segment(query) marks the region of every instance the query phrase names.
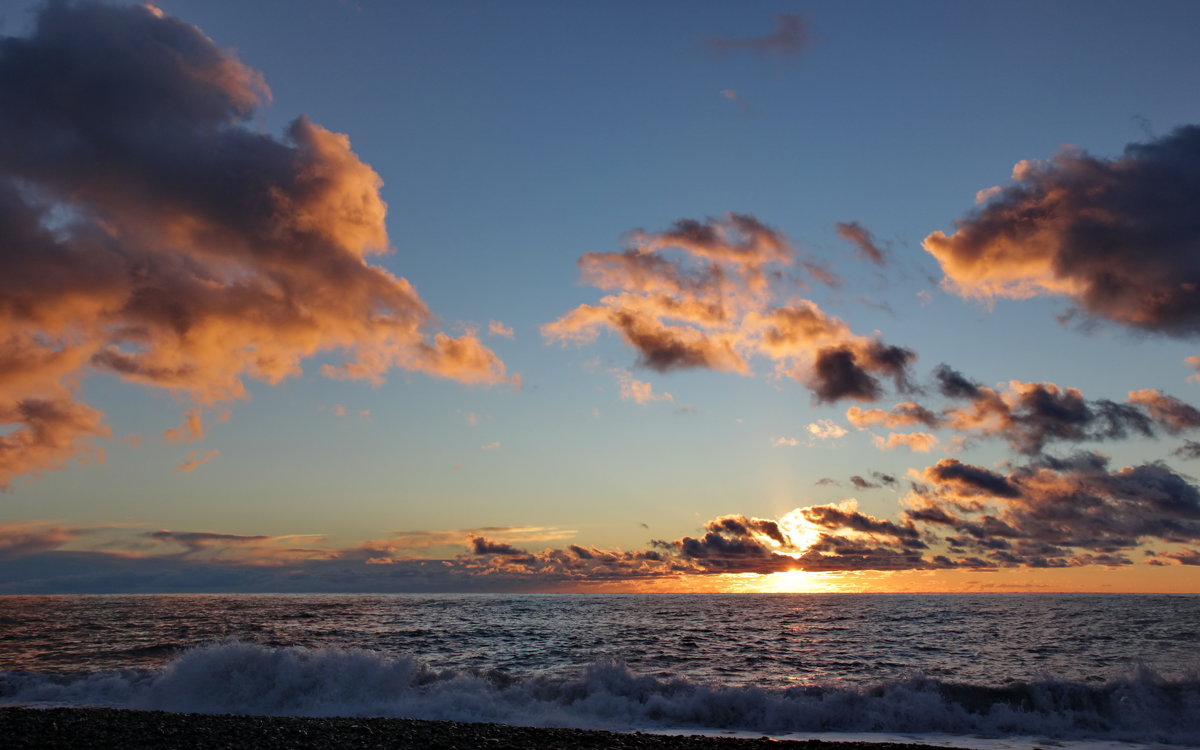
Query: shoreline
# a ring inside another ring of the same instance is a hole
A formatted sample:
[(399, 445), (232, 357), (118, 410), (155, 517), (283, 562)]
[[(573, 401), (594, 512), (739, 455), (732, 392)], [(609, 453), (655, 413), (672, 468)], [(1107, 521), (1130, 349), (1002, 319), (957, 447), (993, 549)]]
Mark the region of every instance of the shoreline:
[[(332, 750), (363, 750), (441, 748), (448, 750), (509, 749), (558, 750), (616, 748), (623, 750), (854, 750), (927, 750), (935, 746), (910, 743), (802, 741), (632, 733), (578, 729), (529, 727), (499, 724), (370, 717), (279, 717), (183, 713), (106, 708), (36, 708), (9, 706), (0, 708), (0, 736), (9, 750), (44, 748), (224, 748), (253, 747), (259, 750), (302, 748), (328, 748)], [(940, 750), (957, 750), (939, 745)]]

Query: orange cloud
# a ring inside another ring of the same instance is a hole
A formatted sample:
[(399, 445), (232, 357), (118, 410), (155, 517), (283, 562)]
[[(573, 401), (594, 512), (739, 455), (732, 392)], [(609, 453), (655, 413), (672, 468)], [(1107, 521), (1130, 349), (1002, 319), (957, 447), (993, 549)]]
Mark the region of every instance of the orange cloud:
[(190, 442), (203, 440), (205, 436), (202, 415), (199, 408), (194, 408), (186, 411), (184, 415), (184, 421), (179, 427), (169, 429), (163, 433), (163, 438), (169, 443)]
[[(470, 331), (456, 338), (430, 330), (435, 319), (410, 283), (366, 259), (389, 250), (380, 177), (351, 150), (349, 139), (300, 117), (277, 139), (246, 125), (268, 93), (261, 77), (186, 23), (139, 6), (52, 4), (42, 7), (34, 33), (0, 54), (0, 157), (0, 396), (0, 423), (17, 425), (0, 448), (0, 479), (59, 466), (106, 434), (98, 412), (74, 400), (79, 379), (94, 371), (179, 394), (198, 407), (245, 398), (248, 379), (273, 384), (300, 373), (303, 361), (317, 354), (338, 354), (343, 362), (322, 368), (327, 376), (380, 381), (394, 367), (475, 384), (510, 381), (503, 362)], [(164, 436), (169, 440), (199, 438), (198, 410), (192, 409), (183, 427)], [(123, 93), (119, 109), (91, 94), (99, 84)], [(59, 227), (52, 218), (65, 209), (72, 222)]]
[(625, 370), (614, 370), (620, 389), (620, 397), (624, 400), (629, 400), (640, 405), (659, 401), (673, 403), (675, 398), (669, 393), (655, 393), (651, 383), (635, 379), (631, 373)]
[(927, 453), (939, 444), (938, 438), (930, 433), (920, 432), (913, 433), (889, 433), (886, 439), (880, 436), (876, 436), (872, 439), (876, 447), (880, 450), (888, 451), (903, 446), (914, 452)]
[(929, 427), (938, 427), (941, 421), (937, 414), (918, 404), (911, 402), (902, 402), (893, 406), (890, 411), (879, 409), (864, 410), (853, 406), (846, 411), (846, 418), (851, 424), (860, 429), (872, 426), (880, 426), (890, 428), (915, 426), (919, 424)]
[(952, 235), (939, 231), (928, 234), (922, 245), (942, 266), (945, 287), (963, 296), (1024, 298), (1044, 294), (1066, 296), (1088, 315), (1103, 317), (1140, 330), (1192, 338), (1200, 328), (1200, 273), (1193, 259), (1200, 232), (1193, 218), (1200, 172), (1194, 155), (1200, 147), (1200, 127), (1191, 124), (1153, 141), (1129, 144), (1120, 159), (1097, 158), (1077, 149), (1065, 149), (1049, 160), (1026, 160), (1014, 166), (1011, 184), (981, 193), (983, 203), (958, 222)]
[(506, 326), (500, 321), (493, 320), (488, 323), (488, 331), (490, 334), (507, 338), (514, 338), (514, 332), (513, 328)]
[(795, 379), (812, 390), (819, 401), (872, 400), (883, 394), (878, 377), (890, 377), (900, 389), (908, 389), (907, 370), (916, 355), (912, 351), (854, 334), (843, 321), (824, 312), (811, 300), (793, 299), (777, 305), (778, 287), (786, 284), (788, 270), (799, 263), (817, 278), (829, 278), (815, 264), (802, 262), (783, 234), (748, 215), (730, 213), (719, 219), (679, 220), (666, 231), (655, 233), (638, 230), (629, 233), (623, 252), (586, 254), (578, 261), (585, 281), (609, 293), (596, 304), (583, 304), (540, 329), (547, 341), (579, 345), (593, 342), (602, 330), (612, 330), (638, 352), (640, 365), (662, 372), (691, 368), (704, 368), (750, 375), (750, 360), (759, 355), (771, 361), (776, 375)]

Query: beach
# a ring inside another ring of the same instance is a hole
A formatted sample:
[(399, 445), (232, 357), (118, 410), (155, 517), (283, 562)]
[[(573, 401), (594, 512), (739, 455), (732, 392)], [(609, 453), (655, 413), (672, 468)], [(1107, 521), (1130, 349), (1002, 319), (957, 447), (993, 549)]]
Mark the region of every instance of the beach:
[(41, 748), (224, 748), (253, 747), (259, 750), (281, 750), (285, 748), (327, 748), (341, 750), (372, 750), (384, 748), (508, 749), (533, 748), (540, 750), (562, 749), (617, 748), (624, 750), (778, 750), (913, 750), (930, 746), (916, 744), (807, 741), (777, 741), (766, 738), (740, 739), (695, 735), (685, 736), (512, 726), (503, 724), (451, 722), (388, 718), (304, 718), (182, 713), (101, 708), (42, 708), (4, 707), (0, 709), (0, 736), (9, 750)]

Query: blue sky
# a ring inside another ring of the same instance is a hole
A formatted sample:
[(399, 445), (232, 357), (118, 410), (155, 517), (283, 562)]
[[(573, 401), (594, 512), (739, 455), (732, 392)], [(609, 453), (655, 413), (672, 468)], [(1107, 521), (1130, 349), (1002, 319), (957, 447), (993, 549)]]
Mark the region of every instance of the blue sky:
[[(272, 385), (247, 377), (248, 397), (206, 407), (205, 438), (193, 444), (163, 440), (192, 404), (187, 394), (90, 370), (73, 385), (77, 399), (103, 412), (114, 437), (97, 440), (104, 462), (64, 460), (57, 470), (14, 473), (2, 503), (4, 521), (30, 528), (92, 529), (53, 549), (129, 552), (138, 534), (159, 529), (239, 535), (322, 535), (321, 549), (340, 550), (402, 530), (554, 528), (525, 549), (577, 544), (626, 551), (700, 532), (708, 521), (729, 514), (776, 520), (795, 508), (857, 499), (857, 510), (877, 518), (897, 518), (913, 472), (948, 457), (992, 469), (1025, 461), (1000, 440), (976, 439), (952, 453), (949, 430), (932, 453), (877, 449), (871, 440), (887, 430), (855, 429), (845, 417), (848, 406), (887, 408), (898, 401), (940, 402), (930, 383), (932, 368), (943, 362), (987, 387), (1015, 380), (1079, 388), (1087, 398), (1124, 402), (1129, 391), (1155, 388), (1190, 403), (1196, 398), (1184, 358), (1197, 353), (1194, 336), (1143, 330), (1100, 315), (1055, 321), (1079, 301), (1066, 294), (970, 300), (946, 288), (938, 261), (922, 248), (922, 239), (969, 214), (981, 189), (1011, 184), (1013, 164), (1075, 147), (1099, 158), (1118, 158), (1130, 142), (1151, 142), (1197, 120), (1200, 56), (1193, 39), (1200, 13), (1195, 3), (660, 3), (179, 2), (158, 5), (168, 15), (198, 26), (217, 46), (263, 76), (272, 100), (257, 107), (245, 127), (277, 138), (297, 115), (350, 139), (352, 153), (381, 177), (390, 253), (369, 261), (411, 282), (440, 323), (430, 329), (460, 336), (473, 329), (522, 384), (474, 385), (394, 367), (380, 385), (323, 378), (319, 366), (342, 359), (336, 351), (305, 359), (304, 373)], [(816, 282), (779, 291), (777, 300), (810, 299), (855, 332), (915, 351), (911, 372), (926, 396), (888, 392), (878, 403), (819, 403), (801, 381), (773, 376), (769, 359), (752, 357), (752, 376), (701, 368), (660, 371), (638, 366), (638, 352), (611, 330), (583, 347), (548, 342), (540, 328), (605, 293), (580, 281), (579, 256), (619, 251), (628, 231), (663, 232), (679, 219), (719, 220), (729, 212), (751, 215), (843, 279), (835, 289)], [(1187, 462), (1170, 455), (1182, 438), (1166, 436), (1055, 448), (1060, 458), (1078, 449), (1102, 450), (1116, 469), (1162, 459), (1186, 474)], [(765, 39), (778, 31), (779, 13), (801, 19), (808, 35), (784, 51), (712, 42)], [(888, 259), (881, 267), (863, 261), (835, 227), (851, 220), (867, 228)], [(3, 15), (4, 36), (30, 37), (40, 3), (14, 3)], [(672, 399), (639, 404), (621, 397), (620, 377), (644, 382)], [(1138, 549), (1189, 550), (1187, 543), (1146, 537)], [(847, 434), (819, 440), (808, 429), (830, 419)], [(854, 488), (849, 476), (898, 478), (877, 488)], [(171, 469), (217, 450), (192, 472)], [(487, 333), (490, 320), (511, 328), (512, 337)]]

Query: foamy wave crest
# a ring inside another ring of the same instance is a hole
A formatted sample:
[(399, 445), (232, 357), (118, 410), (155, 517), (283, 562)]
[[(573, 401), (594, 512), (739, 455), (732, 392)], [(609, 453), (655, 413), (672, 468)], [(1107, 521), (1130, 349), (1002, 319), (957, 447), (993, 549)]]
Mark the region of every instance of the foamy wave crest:
[(881, 682), (867, 687), (803, 685), (784, 690), (708, 685), (681, 679), (665, 680), (633, 674), (621, 664), (597, 662), (576, 679), (516, 679), (500, 674), (434, 670), (412, 656), (393, 657), (366, 650), (277, 648), (234, 642), (192, 648), (159, 670), (127, 670), (79, 675), (51, 675), (28, 672), (0, 672), (0, 703), (97, 705), (190, 712), (312, 716), (363, 715), (621, 729), (667, 727), (744, 730), (769, 733), (845, 731), (1017, 735), (1200, 744), (1200, 679), (1167, 681), (1146, 670), (1102, 685), (1047, 679), (1033, 683), (994, 687), (956, 684), (923, 677)]

